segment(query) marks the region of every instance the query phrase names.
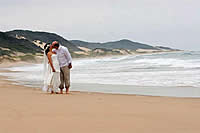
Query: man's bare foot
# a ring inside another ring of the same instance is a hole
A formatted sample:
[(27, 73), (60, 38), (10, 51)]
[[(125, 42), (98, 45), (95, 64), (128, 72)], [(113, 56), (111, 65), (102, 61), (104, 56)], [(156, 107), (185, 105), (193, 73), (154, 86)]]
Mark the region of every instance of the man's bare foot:
[(63, 94), (63, 90), (61, 88), (60, 93), (61, 94)]
[(53, 92), (55, 91), (51, 91), (51, 94), (55, 93)]
[(69, 89), (69, 87), (67, 87), (66, 90), (66, 94), (70, 94)]

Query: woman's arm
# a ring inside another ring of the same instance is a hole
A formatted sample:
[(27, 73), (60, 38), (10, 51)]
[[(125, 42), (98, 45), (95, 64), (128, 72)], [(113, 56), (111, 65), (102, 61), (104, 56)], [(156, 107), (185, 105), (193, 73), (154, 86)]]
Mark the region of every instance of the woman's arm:
[(53, 45), (50, 46), (50, 51), (55, 54), (56, 54), (55, 48), (53, 51)]
[(53, 65), (51, 55), (52, 57), (52, 53), (49, 52), (47, 55), (49, 62), (53, 72), (55, 72), (54, 66)]

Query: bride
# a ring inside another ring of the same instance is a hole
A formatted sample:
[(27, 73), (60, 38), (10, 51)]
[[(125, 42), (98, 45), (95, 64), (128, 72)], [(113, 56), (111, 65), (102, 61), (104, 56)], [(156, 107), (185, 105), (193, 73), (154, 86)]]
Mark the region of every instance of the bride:
[(50, 44), (46, 44), (44, 47), (44, 84), (43, 91), (47, 92), (51, 91), (52, 95), (54, 93), (58, 93), (58, 89), (60, 84), (60, 68), (59, 63), (57, 57), (57, 55), (53, 52), (52, 51), (52, 46)]

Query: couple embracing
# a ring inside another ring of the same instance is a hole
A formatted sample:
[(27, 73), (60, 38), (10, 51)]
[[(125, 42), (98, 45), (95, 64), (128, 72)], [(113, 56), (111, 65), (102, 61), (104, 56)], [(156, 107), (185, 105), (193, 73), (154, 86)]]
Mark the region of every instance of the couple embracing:
[(69, 94), (70, 80), (70, 70), (72, 67), (72, 59), (70, 54), (67, 48), (63, 46), (60, 45), (59, 42), (55, 41), (51, 44), (46, 44), (44, 47), (44, 84), (43, 91), (54, 93), (59, 93), (58, 90), (59, 87), (61, 95), (63, 93), (63, 89), (66, 88), (66, 93)]

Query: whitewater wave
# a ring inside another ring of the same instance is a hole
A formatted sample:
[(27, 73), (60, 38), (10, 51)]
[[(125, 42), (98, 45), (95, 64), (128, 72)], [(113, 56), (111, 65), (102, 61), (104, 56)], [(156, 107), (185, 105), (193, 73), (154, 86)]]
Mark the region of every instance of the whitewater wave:
[[(108, 84), (123, 85), (146, 86), (187, 86), (200, 87), (200, 52), (179, 52), (177, 53), (163, 53), (159, 54), (137, 55), (131, 55), (119, 57), (110, 57), (94, 59), (89, 59), (73, 60), (73, 66), (71, 79), (73, 83), (85, 83)], [(43, 64), (38, 64), (36, 65), (19, 67), (7, 68), (14, 72), (8, 74), (10, 77), (19, 81), (30, 82), (30, 84), (42, 84), (42, 74)]]

